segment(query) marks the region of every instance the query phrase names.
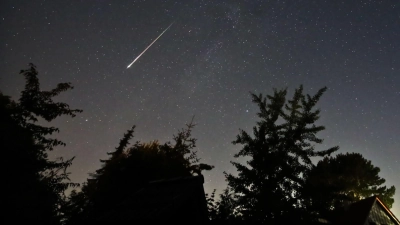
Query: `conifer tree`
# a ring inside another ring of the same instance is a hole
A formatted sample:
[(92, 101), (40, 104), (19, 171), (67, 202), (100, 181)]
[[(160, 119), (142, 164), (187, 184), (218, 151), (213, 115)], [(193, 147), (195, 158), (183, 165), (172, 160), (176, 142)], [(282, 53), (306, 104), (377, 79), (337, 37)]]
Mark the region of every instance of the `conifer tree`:
[(326, 150), (316, 151), (314, 144), (321, 144), (323, 140), (317, 137), (317, 133), (325, 129), (324, 126), (319, 126), (315, 124), (319, 118), (320, 110), (314, 109), (318, 101), (327, 88), (322, 88), (313, 96), (303, 94), (303, 88), (301, 85), (295, 92), (292, 100), (286, 101), (287, 90), (274, 90), (274, 94), (266, 96), (251, 94), (253, 102), (257, 104), (259, 110), (258, 114), (259, 120), (253, 130), (253, 137), (242, 129), (233, 144), (240, 144), (244, 147), (236, 154), (234, 158), (245, 157), (249, 160), (244, 164), (237, 162), (232, 162), (238, 171), (237, 175), (225, 173), (228, 184), (228, 188), (232, 190), (234, 194), (233, 199), (235, 203), (234, 214), (240, 215), (243, 219), (250, 222), (268, 224), (284, 224), (292, 220), (300, 222), (307, 213), (303, 214), (304, 206), (302, 196), (302, 188), (304, 184), (304, 176), (312, 167), (311, 157), (328, 155), (337, 150), (339, 147), (333, 147)]

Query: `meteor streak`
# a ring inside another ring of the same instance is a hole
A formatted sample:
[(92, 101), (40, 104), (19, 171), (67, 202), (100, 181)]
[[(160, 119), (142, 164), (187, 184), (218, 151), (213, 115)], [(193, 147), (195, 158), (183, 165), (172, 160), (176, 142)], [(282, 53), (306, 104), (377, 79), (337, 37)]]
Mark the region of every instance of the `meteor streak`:
[(143, 52), (138, 55), (133, 61), (132, 63), (127, 66), (127, 69), (131, 67), (146, 51), (162, 36), (173, 24), (175, 22), (172, 22), (157, 38), (146, 48), (145, 48)]

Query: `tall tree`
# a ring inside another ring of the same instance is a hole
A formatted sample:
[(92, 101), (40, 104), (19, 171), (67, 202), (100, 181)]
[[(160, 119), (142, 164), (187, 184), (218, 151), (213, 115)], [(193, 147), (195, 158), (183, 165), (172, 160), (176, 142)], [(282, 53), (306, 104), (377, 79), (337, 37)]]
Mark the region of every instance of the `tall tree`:
[(301, 85), (295, 92), (292, 100), (286, 101), (287, 90), (274, 90), (273, 96), (268, 94), (266, 98), (261, 95), (251, 94), (253, 102), (257, 104), (260, 111), (257, 115), (261, 119), (253, 129), (253, 138), (246, 131), (242, 130), (233, 143), (244, 145), (235, 158), (244, 157), (248, 160), (246, 165), (236, 162), (232, 162), (238, 171), (237, 176), (225, 173), (229, 188), (234, 192), (234, 199), (236, 206), (234, 211), (244, 219), (256, 223), (283, 224), (292, 219), (297, 222), (301, 221), (303, 208), (302, 188), (304, 184), (304, 176), (312, 167), (311, 157), (328, 155), (337, 150), (338, 146), (321, 151), (314, 150), (314, 144), (320, 144), (323, 140), (315, 136), (318, 132), (324, 130), (324, 126), (314, 125), (319, 118), (320, 110), (313, 109), (327, 88), (322, 88), (313, 96), (303, 94), (303, 89)]
[(138, 191), (147, 185), (150, 181), (185, 176), (191, 176), (204, 170), (211, 170), (212, 166), (201, 163), (194, 150), (196, 141), (190, 134), (195, 124), (189, 123), (187, 128), (179, 131), (177, 135), (173, 137), (174, 143), (168, 142), (162, 145), (156, 141), (148, 143), (143, 143), (137, 142), (132, 146), (129, 147), (129, 140), (133, 137), (134, 127), (127, 131), (116, 150), (107, 154), (111, 157), (106, 160), (101, 160), (103, 166), (93, 174), (86, 184), (84, 184), (80, 193), (74, 193), (71, 199), (71, 212), (70, 224), (89, 224), (108, 211), (123, 200), (129, 195)]
[(306, 179), (307, 183), (305, 189), (309, 200), (308, 204), (310, 210), (323, 215), (336, 208), (373, 196), (378, 196), (390, 209), (394, 202), (395, 186), (388, 188), (384, 186), (385, 180), (379, 176), (380, 169), (372, 165), (371, 161), (366, 159), (360, 153), (347, 153), (345, 154), (339, 154), (334, 157), (326, 157), (322, 160), (307, 174)]
[(65, 91), (73, 88), (70, 83), (59, 83), (56, 88), (50, 91), (41, 91), (36, 67), (31, 63), (28, 69), (20, 72), (26, 79), (25, 87), (18, 102), (14, 102), (7, 96), (0, 93), (0, 130), (1, 136), (0, 147), (3, 151), (5, 173), (3, 174), (6, 188), (5, 201), (6, 212), (4, 212), (6, 222), (17, 224), (30, 223), (39, 224), (59, 224), (63, 217), (62, 208), (65, 202), (64, 191), (69, 187), (78, 185), (69, 181), (66, 169), (71, 165), (73, 158), (65, 161), (61, 158), (54, 160), (48, 159), (48, 152), (60, 145), (66, 145), (62, 141), (49, 137), (55, 132), (60, 132), (57, 127), (45, 127), (36, 123), (40, 118), (49, 122), (61, 115), (68, 115), (73, 117), (82, 110), (72, 109), (65, 103), (55, 102), (51, 99)]

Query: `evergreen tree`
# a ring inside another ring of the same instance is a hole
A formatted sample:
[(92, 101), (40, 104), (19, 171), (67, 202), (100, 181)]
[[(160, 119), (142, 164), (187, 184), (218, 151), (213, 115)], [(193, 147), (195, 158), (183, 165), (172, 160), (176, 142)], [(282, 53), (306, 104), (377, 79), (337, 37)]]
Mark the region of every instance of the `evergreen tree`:
[(334, 157), (326, 157), (317, 164), (307, 175), (306, 179), (307, 183), (305, 188), (306, 194), (309, 198), (309, 209), (321, 215), (326, 215), (330, 211), (371, 196), (378, 196), (390, 209), (394, 202), (395, 186), (388, 188), (384, 186), (385, 180), (379, 176), (380, 169), (372, 165), (371, 161), (365, 159), (360, 153), (347, 153), (345, 154), (339, 154)]
[(58, 84), (56, 88), (50, 91), (41, 91), (36, 67), (30, 63), (30, 69), (20, 71), (25, 76), (26, 82), (25, 87), (18, 102), (14, 102), (7, 96), (0, 93), (0, 131), (1, 135), (0, 148), (5, 156), (4, 168), (8, 170), (4, 175), (6, 189), (4, 218), (6, 222), (13, 224), (31, 223), (36, 224), (60, 224), (63, 217), (62, 208), (65, 204), (64, 191), (69, 187), (78, 185), (69, 182), (67, 168), (71, 165), (73, 158), (65, 161), (61, 158), (54, 160), (48, 159), (48, 152), (60, 145), (66, 145), (61, 141), (48, 136), (60, 130), (55, 127), (45, 127), (37, 124), (38, 119), (42, 118), (49, 122), (61, 115), (68, 115), (73, 117), (82, 110), (71, 110), (67, 104), (58, 102), (53, 102), (52, 98), (65, 91), (73, 88), (69, 83)]
[(106, 160), (101, 160), (103, 166), (92, 175), (88, 182), (83, 185), (82, 192), (73, 194), (71, 198), (70, 207), (71, 217), (68, 224), (87, 224), (94, 223), (100, 216), (109, 211), (117, 204), (124, 200), (129, 195), (135, 193), (144, 187), (151, 181), (199, 174), (204, 170), (211, 170), (213, 167), (209, 165), (200, 163), (196, 151), (192, 151), (195, 147), (196, 139), (191, 137), (191, 131), (194, 126), (191, 122), (186, 129), (179, 131), (177, 135), (173, 138), (174, 144), (169, 143), (161, 144), (156, 141), (145, 143), (136, 142), (134, 145), (129, 147), (129, 140), (133, 137), (134, 127), (127, 131), (114, 152), (108, 153), (111, 157)]
[(254, 138), (250, 136), (246, 131), (242, 130), (233, 143), (244, 145), (235, 158), (244, 157), (248, 158), (247, 165), (236, 162), (232, 162), (238, 171), (238, 175), (224, 173), (228, 182), (228, 186), (234, 193), (232, 199), (235, 203), (234, 213), (239, 215), (245, 220), (256, 223), (275, 224), (286, 224), (291, 220), (299, 223), (307, 213), (304, 213), (304, 203), (302, 193), (302, 188), (304, 184), (304, 176), (312, 167), (311, 157), (328, 155), (337, 150), (338, 146), (321, 151), (314, 150), (314, 144), (320, 144), (323, 140), (315, 136), (318, 132), (324, 130), (324, 126), (314, 125), (319, 118), (320, 110), (313, 110), (326, 88), (322, 88), (313, 96), (303, 94), (303, 88), (301, 85), (295, 92), (292, 99), (286, 102), (287, 90), (274, 90), (274, 94), (266, 96), (251, 94), (253, 102), (257, 104), (260, 111), (257, 115), (261, 119), (253, 129)]

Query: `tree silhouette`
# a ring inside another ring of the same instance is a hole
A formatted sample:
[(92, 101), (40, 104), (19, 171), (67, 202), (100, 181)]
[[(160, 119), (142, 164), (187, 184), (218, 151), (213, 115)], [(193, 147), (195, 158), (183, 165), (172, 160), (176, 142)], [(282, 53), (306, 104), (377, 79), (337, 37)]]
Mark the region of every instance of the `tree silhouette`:
[(330, 211), (371, 196), (378, 196), (390, 209), (394, 202), (395, 186), (388, 188), (384, 186), (385, 180), (378, 175), (381, 170), (377, 167), (373, 166), (371, 162), (358, 153), (347, 153), (345, 154), (339, 154), (334, 157), (326, 157), (317, 164), (306, 176), (307, 181), (305, 190), (309, 198), (308, 206), (310, 210), (323, 215)]
[(258, 105), (260, 111), (257, 115), (261, 119), (253, 129), (254, 138), (250, 136), (246, 131), (242, 130), (233, 143), (244, 145), (235, 158), (244, 157), (248, 160), (246, 165), (236, 162), (232, 162), (238, 171), (238, 176), (225, 173), (229, 188), (234, 192), (232, 199), (235, 203), (234, 213), (239, 215), (245, 220), (256, 223), (275, 224), (286, 224), (289, 220), (300, 222), (303, 218), (304, 203), (302, 193), (302, 188), (304, 184), (304, 176), (312, 167), (311, 157), (328, 155), (337, 150), (339, 147), (333, 147), (323, 151), (315, 151), (314, 144), (320, 144), (323, 140), (316, 137), (317, 133), (325, 129), (324, 127), (315, 125), (319, 117), (320, 110), (313, 110), (326, 88), (322, 88), (313, 96), (303, 94), (303, 89), (301, 85), (295, 92), (292, 99), (286, 102), (286, 90), (274, 90), (274, 94), (265, 98), (261, 95), (251, 94), (254, 103)]
[(1, 136), (0, 147), (3, 151), (6, 171), (4, 175), (6, 189), (5, 193), (5, 221), (15, 224), (31, 223), (36, 224), (59, 224), (63, 217), (62, 208), (65, 202), (64, 191), (69, 187), (78, 185), (69, 182), (67, 168), (71, 165), (73, 158), (65, 161), (61, 158), (54, 160), (48, 159), (48, 151), (59, 145), (66, 145), (61, 141), (48, 136), (60, 130), (55, 127), (45, 127), (37, 124), (38, 119), (44, 119), (49, 122), (61, 115), (68, 115), (73, 117), (82, 110), (71, 110), (67, 104), (53, 101), (52, 98), (58, 95), (62, 92), (74, 88), (68, 83), (58, 84), (56, 88), (50, 91), (41, 91), (36, 67), (29, 63), (29, 69), (20, 72), (26, 79), (25, 87), (18, 102), (14, 102), (7, 96), (0, 93), (0, 130)]
[(124, 134), (124, 138), (120, 140), (120, 143), (114, 152), (108, 153), (111, 157), (106, 160), (101, 160), (103, 166), (92, 175), (88, 182), (84, 184), (80, 193), (72, 193), (70, 206), (71, 216), (69, 220), (70, 224), (89, 224), (96, 221), (96, 219), (113, 209), (117, 204), (122, 202), (126, 197), (138, 191), (147, 185), (151, 181), (199, 174), (204, 170), (211, 170), (213, 167), (209, 165), (200, 163), (196, 153), (193, 149), (195, 148), (196, 139), (192, 138), (190, 133), (195, 125), (191, 122), (186, 129), (180, 130), (177, 135), (173, 138), (174, 144), (169, 143), (161, 144), (156, 141), (145, 143), (136, 142), (133, 146), (128, 147), (129, 141), (133, 136), (134, 130), (134, 126)]
[(206, 196), (208, 211), (209, 218), (213, 223), (214, 224), (220, 224), (233, 223), (237, 222), (241, 220), (240, 216), (236, 213), (234, 212), (235, 204), (234, 199), (233, 201), (232, 191), (230, 191), (227, 187), (219, 196), (219, 200), (215, 199), (215, 195), (216, 189), (214, 189), (210, 196), (210, 194), (206, 194)]

